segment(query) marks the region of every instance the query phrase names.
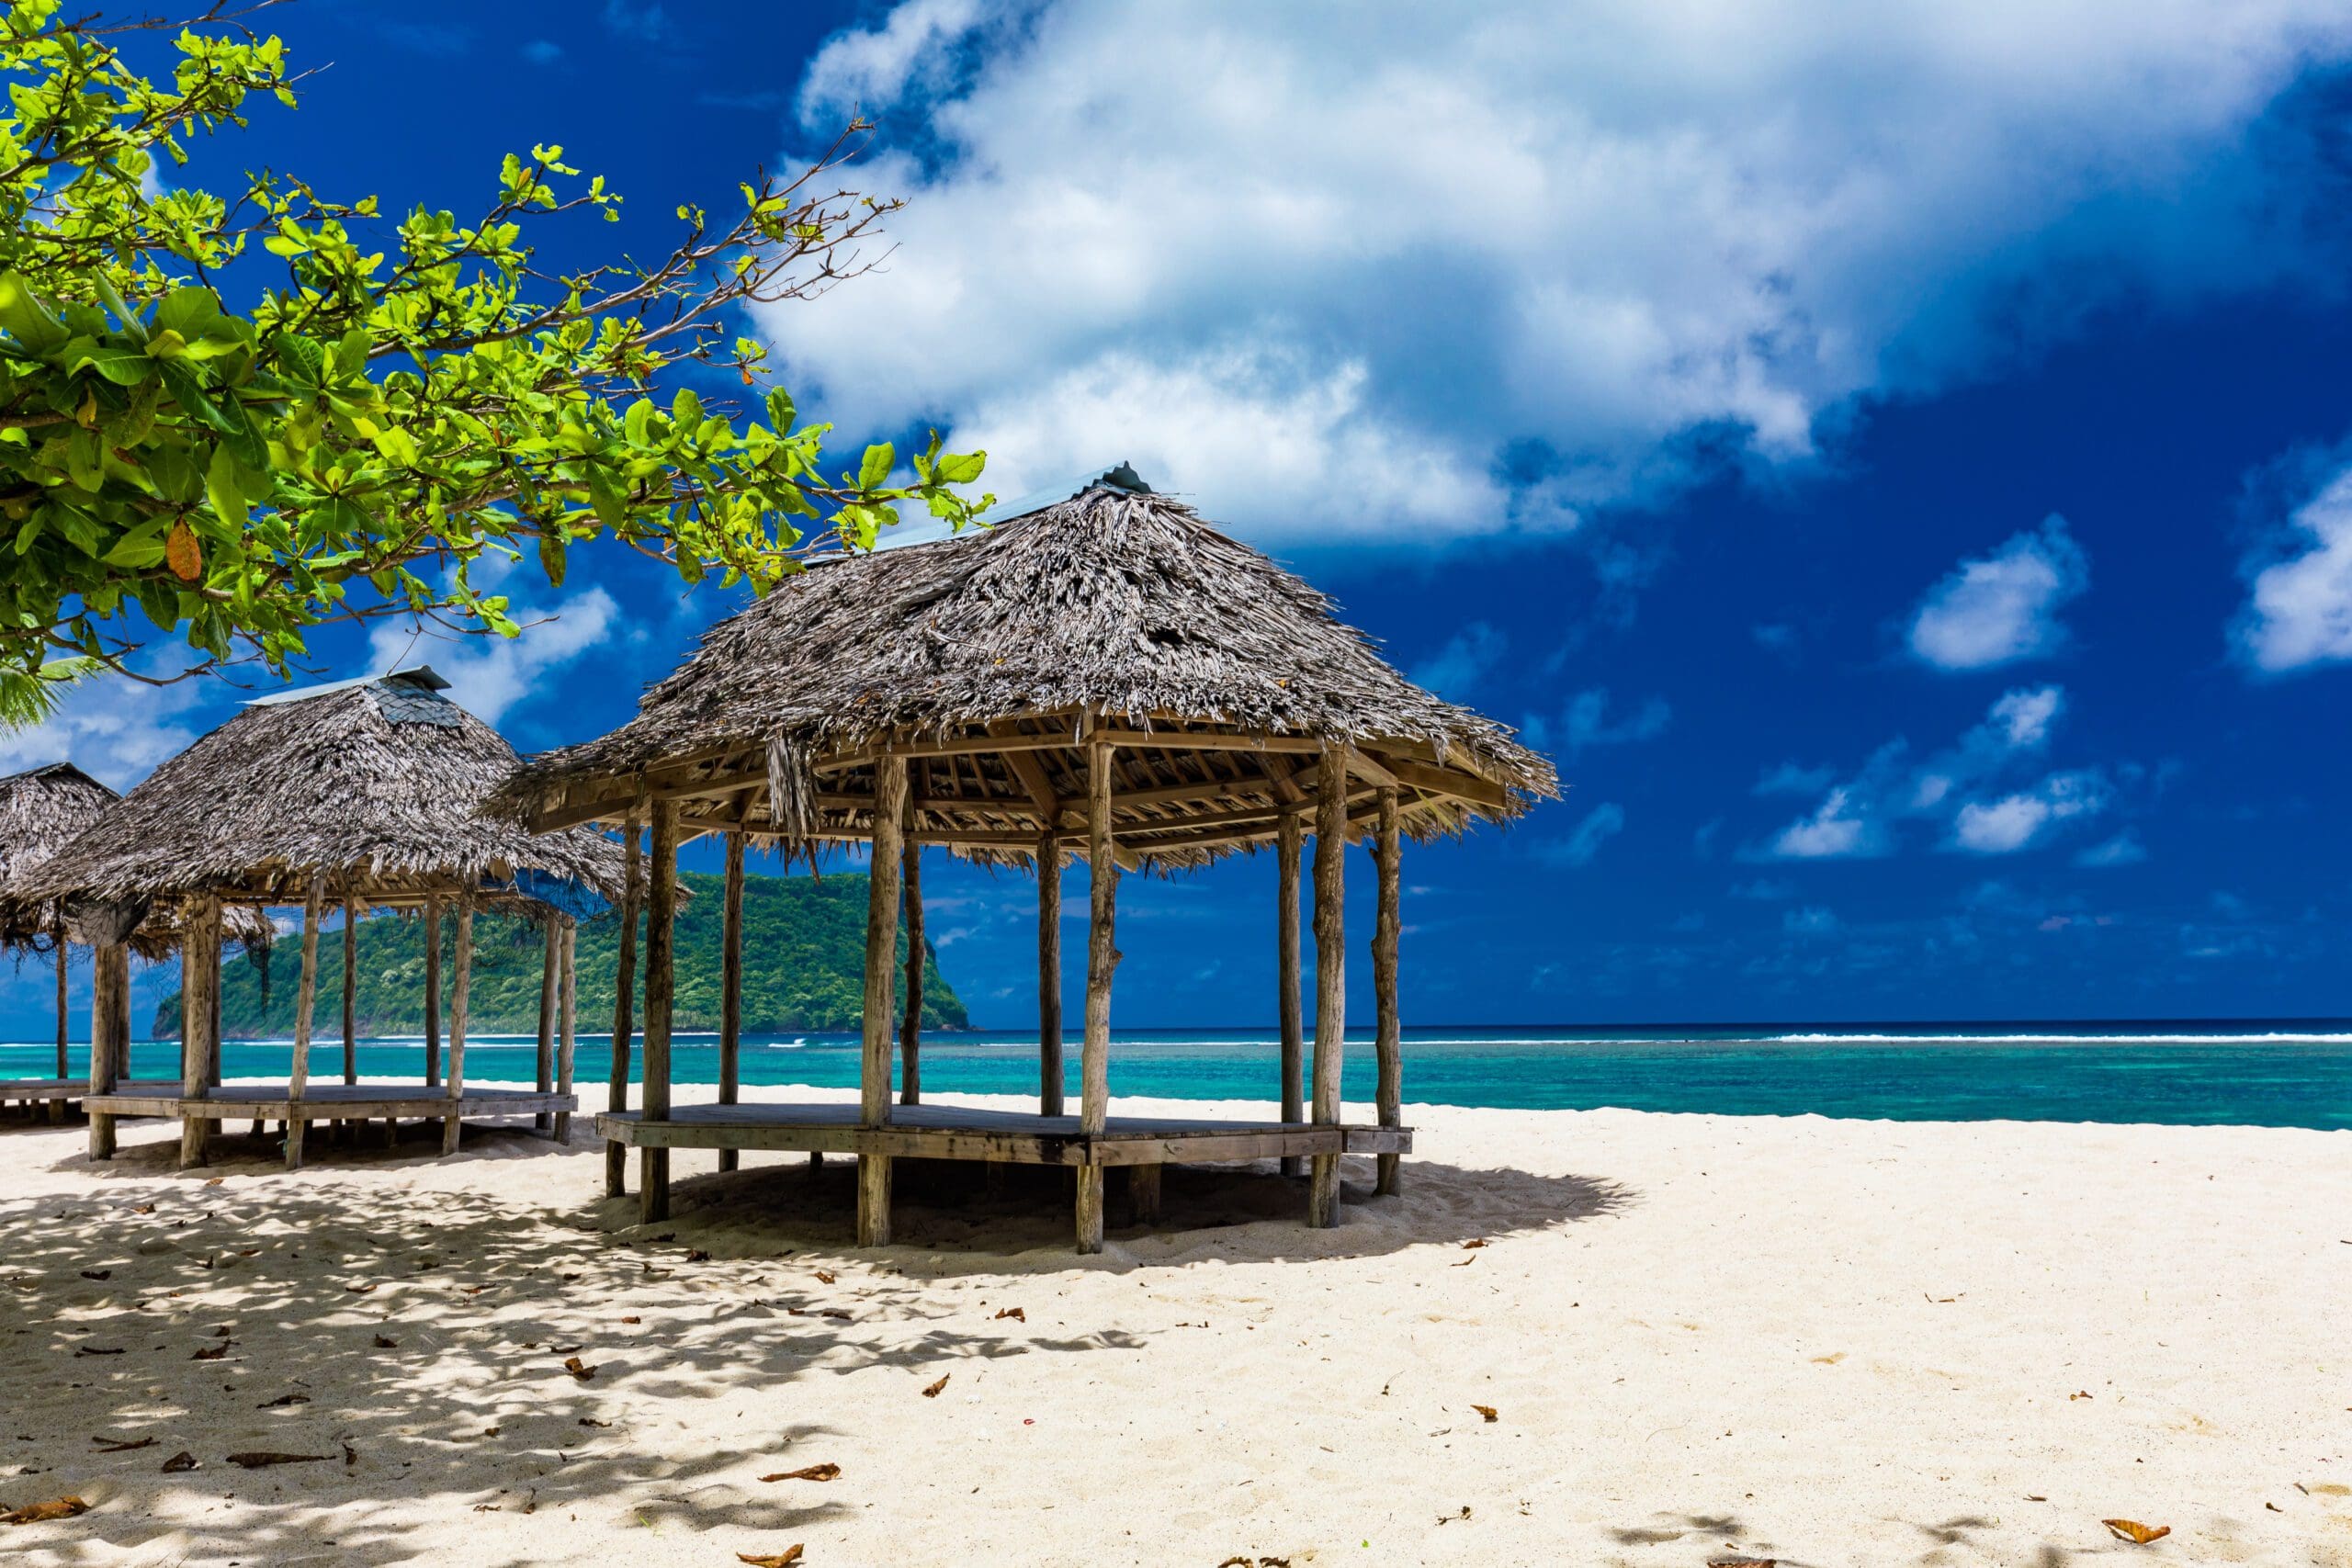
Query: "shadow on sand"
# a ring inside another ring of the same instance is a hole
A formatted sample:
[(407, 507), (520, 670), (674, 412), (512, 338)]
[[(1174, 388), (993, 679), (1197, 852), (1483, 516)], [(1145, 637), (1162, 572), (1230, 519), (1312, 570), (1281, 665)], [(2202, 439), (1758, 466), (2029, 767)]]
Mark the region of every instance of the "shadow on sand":
[[(854, 1164), (766, 1163), (724, 1176), (678, 1172), (674, 1219), (643, 1235), (634, 1197), (552, 1211), (499, 1194), (498, 1167), (512, 1159), (577, 1164), (577, 1191), (601, 1190), (602, 1148), (582, 1130), (561, 1150), (522, 1132), (469, 1132), (462, 1185), (413, 1185), (397, 1178), (435, 1163), (438, 1129), (418, 1128), (396, 1148), (356, 1148), (313, 1135), (311, 1172), (276, 1181), (277, 1146), (232, 1123), (205, 1170), (173, 1169), (177, 1143), (153, 1122), (129, 1122), (116, 1160), (88, 1162), (77, 1117), (50, 1168), (83, 1179), (77, 1191), (0, 1201), (0, 1383), (11, 1392), (0, 1461), (11, 1506), (73, 1491), (96, 1505), (88, 1516), (17, 1538), (52, 1561), (196, 1561), (390, 1562), (413, 1557), (401, 1538), (418, 1507), (532, 1513), (628, 1498), (640, 1521), (789, 1533), (844, 1511), (821, 1487), (738, 1485), (747, 1473), (816, 1462), (830, 1427), (794, 1416), (796, 1386), (882, 1366), (926, 1379), (966, 1359), (1136, 1352), (1150, 1335), (1117, 1328), (1062, 1336), (947, 1305), (924, 1281), (958, 1274), (1016, 1275), (1374, 1254), (1553, 1226), (1610, 1213), (1630, 1196), (1597, 1180), (1408, 1161), (1406, 1197), (1370, 1200), (1371, 1161), (1350, 1162), (1346, 1224), (1319, 1233), (1299, 1224), (1305, 1186), (1261, 1166), (1170, 1168), (1158, 1227), (1117, 1230), (1102, 1257), (1071, 1254), (1069, 1172), (1016, 1168), (992, 1189), (978, 1167), (901, 1162), (895, 1249), (853, 1252)], [(666, 1445), (657, 1401), (736, 1395), (769, 1412), (735, 1441), (681, 1455)], [(226, 1458), (249, 1450), (303, 1455), (304, 1462), (244, 1471)], [(162, 1462), (186, 1449), (201, 1468), (165, 1474)], [(96, 1439), (148, 1446), (107, 1453)]]

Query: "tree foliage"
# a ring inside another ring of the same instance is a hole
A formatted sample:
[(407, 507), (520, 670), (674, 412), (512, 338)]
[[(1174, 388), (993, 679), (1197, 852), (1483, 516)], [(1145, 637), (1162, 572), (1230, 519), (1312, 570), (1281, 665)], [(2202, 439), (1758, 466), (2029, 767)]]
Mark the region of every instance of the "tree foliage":
[[(322, 622), (390, 614), (431, 615), (460, 628), (514, 635), (507, 600), (474, 581), (485, 555), (529, 558), (559, 585), (576, 543), (607, 537), (671, 563), (689, 584), (712, 574), (763, 592), (822, 543), (867, 547), (906, 501), (960, 525), (983, 457), (943, 453), (935, 434), (903, 483), (892, 446), (867, 446), (853, 468), (826, 477), (822, 438), (768, 375), (763, 346), (731, 327), (748, 303), (811, 299), (872, 265), (879, 221), (899, 206), (833, 185), (867, 130), (857, 123), (807, 170), (744, 183), (738, 212), (678, 207), (679, 240), (662, 257), (554, 272), (537, 264), (535, 240), (553, 220), (619, 217), (620, 197), (547, 145), (505, 157), (479, 217), (416, 207), (394, 222), (373, 196), (339, 201), (294, 176), (264, 169), (229, 197), (171, 183), (198, 140), (243, 127), (250, 101), (297, 102), (284, 45), (236, 19), (279, 0), (170, 26), (66, 18), (57, 0), (18, 0), (0, 14), (0, 59), (10, 97), (0, 121), (0, 724), (38, 717), (55, 682), (103, 667), (156, 680), (128, 661), (158, 630), (181, 632), (195, 652), (185, 674), (253, 658), (282, 675)], [(141, 74), (118, 45), (135, 33), (168, 34), (177, 62), (167, 83)], [(706, 401), (689, 384), (718, 371), (752, 412)]]

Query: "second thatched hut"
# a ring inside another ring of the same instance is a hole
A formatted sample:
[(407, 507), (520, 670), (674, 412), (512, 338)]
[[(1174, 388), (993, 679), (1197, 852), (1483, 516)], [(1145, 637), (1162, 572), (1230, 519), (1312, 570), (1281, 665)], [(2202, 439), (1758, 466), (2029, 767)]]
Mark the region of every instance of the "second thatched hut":
[[(424, 667), (260, 698), (160, 768), (91, 826), (12, 886), (18, 900), (72, 903), (134, 921), (161, 908), (178, 911), (183, 950), (181, 1081), (168, 1094), (116, 1083), (120, 1063), (93, 1060), (92, 1154), (111, 1155), (118, 1114), (181, 1118), (183, 1164), (203, 1163), (210, 1124), (232, 1112), (284, 1122), (288, 1165), (301, 1163), (305, 1122), (435, 1118), (454, 1153), (463, 1116), (530, 1114), (562, 1137), (573, 1110), (570, 958), (573, 921), (617, 896), (625, 874), (619, 846), (587, 829), (536, 837), (479, 816), (479, 806), (518, 760), (498, 732), (443, 695), (447, 682)], [(223, 907), (259, 910), (293, 904), (305, 909), (291, 1077), (284, 1086), (220, 1088), (218, 979)], [(514, 909), (541, 922), (548, 932), (537, 1092), (465, 1090), (463, 1074), (473, 912), (483, 906)], [(421, 910), (427, 925), (427, 1037), (420, 1085), (359, 1083), (352, 989), (356, 919), (381, 908)], [(345, 942), (343, 1084), (320, 1088), (309, 1077), (319, 933), (328, 906), (341, 905)], [(440, 1081), (438, 922), (446, 908), (457, 920), (446, 1086)]]

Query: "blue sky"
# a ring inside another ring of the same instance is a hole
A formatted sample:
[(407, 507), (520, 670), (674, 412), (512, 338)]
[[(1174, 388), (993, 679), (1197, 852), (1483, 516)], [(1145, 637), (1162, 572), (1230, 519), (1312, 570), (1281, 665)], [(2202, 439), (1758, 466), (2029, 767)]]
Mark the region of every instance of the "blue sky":
[[(1408, 672), (1527, 729), (1573, 787), (1514, 829), (1408, 854), (1406, 1016), (1422, 1022), (2338, 1015), (2352, 1013), (2352, 850), (2339, 784), (2352, 752), (2352, 400), (2345, 152), (2352, 6), (2041, 3), (1914, 16), (1838, 5), (1484, 6), (1469, 23), (1411, 6), (1289, 7), (911, 0), (895, 6), (370, 6), (309, 0), (268, 17), (316, 76), (297, 115), (264, 107), (238, 142), (198, 149), (193, 181), (269, 162), (387, 205), (477, 206), (501, 153), (551, 141), (632, 198), (628, 222), (550, 231), (553, 260), (660, 244), (678, 200), (723, 201), (753, 165), (786, 165), (857, 107), (879, 122), (863, 188), (910, 197), (887, 271), (758, 320), (804, 407), (841, 424), (847, 446), (936, 426), (989, 451), (997, 492), (1120, 457), (1329, 589)], [(517, 578), (517, 600), (553, 616), (514, 645), (415, 643), (403, 627), (319, 640), (326, 676), (424, 656), (526, 750), (609, 728), (729, 600), (579, 551), (560, 593)], [(1271, 1014), (1271, 865), (1248, 860), (1185, 882), (1125, 885), (1118, 1017), (1127, 1024), (1256, 1023)], [(940, 864), (929, 876), (944, 965), (984, 1022), (1016, 1028), (1034, 1019), (1029, 885)], [(49, 730), (0, 740), (8, 767), (69, 755), (121, 786), (228, 714), (240, 692), (90, 690)], [(0, 995), (0, 1022), (39, 1035), (44, 982), (26, 974)]]

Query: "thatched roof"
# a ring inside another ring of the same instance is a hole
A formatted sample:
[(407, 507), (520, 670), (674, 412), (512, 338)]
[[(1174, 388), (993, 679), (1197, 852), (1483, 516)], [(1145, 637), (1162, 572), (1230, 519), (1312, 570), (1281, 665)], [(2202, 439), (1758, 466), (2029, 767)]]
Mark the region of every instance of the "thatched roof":
[(210, 893), (238, 904), (300, 904), (313, 869), (326, 872), (328, 895), (381, 906), (470, 887), (499, 902), (526, 902), (543, 879), (584, 886), (603, 897), (617, 897), (624, 870), (621, 849), (591, 830), (533, 836), (478, 814), (484, 796), (517, 763), (516, 752), (491, 728), (439, 694), (446, 682), (422, 669), (259, 699), (164, 765), (85, 830), (10, 886), (16, 898), (126, 901)]
[[(91, 825), (107, 807), (119, 799), (116, 792), (70, 762), (58, 762), (0, 778), (0, 889), (52, 856), (66, 842)], [(0, 909), (0, 946), (21, 948), (47, 947), (51, 933), (51, 912), (37, 905), (11, 905)]]
[[(0, 895), (5, 895), (74, 838), (90, 828), (122, 797), (71, 762), (57, 762), (0, 779)], [(28, 901), (0, 896), (0, 948), (47, 952), (54, 949), (57, 907), (54, 901)], [(145, 957), (160, 958), (176, 951), (177, 934), (171, 910), (154, 910), (130, 938), (130, 944)], [(257, 949), (266, 949), (273, 931), (267, 920), (254, 912), (240, 910), (229, 916), (225, 933), (230, 940)]]
[(921, 837), (991, 858), (1018, 859), (1048, 822), (1068, 829), (1084, 794), (1080, 729), (1119, 739), (1118, 821), (1123, 848), (1139, 858), (1184, 865), (1267, 839), (1323, 741), (1355, 748), (1354, 772), (1400, 785), (1408, 829), (1422, 835), (1515, 815), (1557, 788), (1554, 768), (1500, 725), (1414, 686), (1315, 589), (1120, 468), (1069, 497), (981, 532), (817, 565), (707, 632), (687, 664), (647, 692), (636, 718), (606, 737), (536, 758), (498, 794), (496, 807), (543, 826), (619, 818), (658, 793), (678, 797), (690, 829), (736, 824), (788, 839), (864, 838), (875, 750), (910, 756)]

